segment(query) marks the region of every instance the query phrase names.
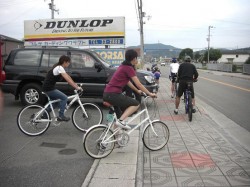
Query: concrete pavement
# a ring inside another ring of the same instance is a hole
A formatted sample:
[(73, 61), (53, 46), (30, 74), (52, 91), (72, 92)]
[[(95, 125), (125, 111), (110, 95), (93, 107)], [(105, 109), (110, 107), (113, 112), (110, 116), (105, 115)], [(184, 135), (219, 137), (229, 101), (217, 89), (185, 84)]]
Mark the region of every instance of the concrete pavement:
[[(146, 187), (157, 186), (169, 186), (173, 187), (182, 186), (209, 186), (237, 187), (250, 186), (250, 133), (196, 97), (197, 112), (193, 116), (193, 121), (189, 122), (187, 116), (184, 111), (184, 105), (180, 103), (179, 114), (174, 116), (174, 100), (170, 96), (170, 81), (166, 78), (161, 78), (159, 91), (157, 101), (158, 108), (156, 118), (160, 119), (167, 124), (170, 130), (170, 138), (168, 143), (162, 150), (156, 151), (149, 151), (143, 145), (140, 136), (140, 131), (135, 132), (134, 135), (126, 148), (116, 149), (106, 158), (95, 161), (89, 173), (82, 186), (87, 186), (91, 187), (100, 186), (142, 186)], [(250, 76), (245, 75), (247, 79)]]

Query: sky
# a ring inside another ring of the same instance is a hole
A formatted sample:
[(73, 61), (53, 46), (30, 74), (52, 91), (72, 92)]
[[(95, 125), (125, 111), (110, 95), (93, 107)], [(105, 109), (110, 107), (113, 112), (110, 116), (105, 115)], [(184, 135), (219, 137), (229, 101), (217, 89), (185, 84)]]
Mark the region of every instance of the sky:
[[(210, 29), (210, 47), (217, 48), (224, 48), (233, 49), (250, 47), (250, 0), (142, 0), (142, 10), (147, 14), (144, 18), (144, 44), (150, 44), (161, 43), (167, 45), (171, 45), (178, 48), (191, 48), (195, 50), (207, 49), (208, 45), (207, 41), (209, 26), (214, 27)], [(125, 33), (126, 47), (140, 45), (140, 38), (138, 16), (137, 0), (54, 0), (54, 3), (59, 10), (59, 14), (54, 14), (55, 19), (60, 18), (83, 18), (106, 17), (125, 17)], [(48, 4), (51, 3), (51, 0), (0, 0), (0, 34), (21, 40), (24, 36), (24, 20), (51, 19), (51, 11)]]

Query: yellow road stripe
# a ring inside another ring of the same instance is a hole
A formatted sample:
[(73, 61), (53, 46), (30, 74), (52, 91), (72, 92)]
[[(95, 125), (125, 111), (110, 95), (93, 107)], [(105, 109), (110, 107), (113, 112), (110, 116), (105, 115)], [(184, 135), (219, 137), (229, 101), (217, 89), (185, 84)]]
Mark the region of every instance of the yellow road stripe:
[(123, 32), (83, 32), (79, 33), (59, 33), (45, 34), (29, 35), (25, 35), (24, 38), (27, 39), (38, 38), (42, 38), (59, 37), (78, 37), (76, 36), (80, 37), (95, 36), (95, 37), (112, 36), (120, 36), (122, 37), (126, 34)]
[(198, 77), (212, 82), (214, 82), (227, 86), (239, 89), (245, 91), (250, 92), (250, 89), (248, 89), (240, 87), (226, 83), (214, 80), (203, 77)]

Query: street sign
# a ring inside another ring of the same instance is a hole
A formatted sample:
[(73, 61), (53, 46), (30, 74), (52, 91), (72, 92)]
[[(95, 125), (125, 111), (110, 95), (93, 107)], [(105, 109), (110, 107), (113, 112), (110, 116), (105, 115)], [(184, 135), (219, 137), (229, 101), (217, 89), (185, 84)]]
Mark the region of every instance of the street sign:
[(125, 43), (124, 44), (124, 39), (122, 38), (113, 38), (111, 39), (93, 39), (89, 40), (89, 45), (124, 45)]

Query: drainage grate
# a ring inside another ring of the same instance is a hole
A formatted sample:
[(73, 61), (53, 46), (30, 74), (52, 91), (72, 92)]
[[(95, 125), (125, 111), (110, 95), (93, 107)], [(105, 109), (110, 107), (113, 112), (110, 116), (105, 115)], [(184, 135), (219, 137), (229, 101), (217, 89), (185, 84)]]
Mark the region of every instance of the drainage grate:
[(44, 142), (39, 146), (44, 147), (57, 148), (65, 148), (66, 146), (66, 144), (54, 143)]
[(78, 152), (77, 151), (76, 149), (62, 149), (64, 150), (60, 150), (59, 153), (59, 154), (64, 155), (72, 155)]

